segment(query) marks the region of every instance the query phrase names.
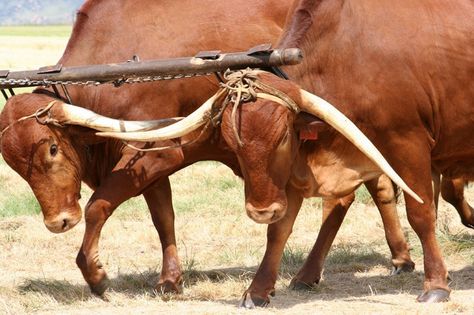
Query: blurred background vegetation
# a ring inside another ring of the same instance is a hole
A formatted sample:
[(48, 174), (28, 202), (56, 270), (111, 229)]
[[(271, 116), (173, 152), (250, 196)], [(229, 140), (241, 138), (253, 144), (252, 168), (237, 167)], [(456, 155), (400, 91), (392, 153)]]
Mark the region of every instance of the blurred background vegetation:
[(64, 24), (72, 24), (77, 10), (83, 2), (83, 0), (17, 0), (13, 1), (2, 1), (0, 13), (0, 25), (41, 25)]

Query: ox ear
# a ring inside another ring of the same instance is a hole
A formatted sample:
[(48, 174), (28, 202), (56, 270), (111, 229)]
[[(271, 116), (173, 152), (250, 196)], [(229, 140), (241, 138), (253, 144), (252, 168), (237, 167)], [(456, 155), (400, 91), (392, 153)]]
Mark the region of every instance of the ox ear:
[(300, 112), (296, 117), (294, 121), (294, 129), (298, 134), (300, 140), (317, 140), (319, 133), (329, 129), (329, 125), (328, 125), (322, 120), (315, 116), (305, 112)]
[(106, 141), (109, 139), (102, 137), (96, 136), (97, 130), (79, 126), (71, 125), (70, 125), (66, 127), (68, 132), (73, 139), (78, 142), (87, 145), (91, 145), (101, 143)]

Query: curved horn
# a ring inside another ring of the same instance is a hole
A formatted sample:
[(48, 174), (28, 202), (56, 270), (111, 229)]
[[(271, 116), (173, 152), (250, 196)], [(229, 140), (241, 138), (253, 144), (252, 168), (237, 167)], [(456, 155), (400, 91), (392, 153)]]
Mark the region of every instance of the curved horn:
[(65, 124), (82, 126), (101, 131), (119, 132), (144, 131), (158, 128), (175, 123), (182, 118), (174, 118), (158, 120), (142, 121), (125, 121), (106, 117), (84, 108), (65, 103), (59, 103), (54, 110), (54, 115), (61, 123)]
[(400, 187), (416, 200), (420, 203), (424, 203), (422, 199), (414, 192), (406, 184), (389, 164), (378, 150), (368, 138), (342, 113), (328, 102), (317, 96), (301, 89), (300, 91), (303, 104), (299, 104), (302, 111), (304, 111), (314, 115), (322, 119), (343, 135), (370, 159)]
[(143, 142), (164, 140), (177, 138), (187, 134), (195, 130), (207, 122), (206, 117), (211, 110), (214, 103), (223, 93), (221, 90), (209, 99), (195, 111), (187, 117), (176, 123), (160, 129), (140, 132), (98, 132), (97, 135), (105, 137), (110, 137), (130, 141), (139, 141)]

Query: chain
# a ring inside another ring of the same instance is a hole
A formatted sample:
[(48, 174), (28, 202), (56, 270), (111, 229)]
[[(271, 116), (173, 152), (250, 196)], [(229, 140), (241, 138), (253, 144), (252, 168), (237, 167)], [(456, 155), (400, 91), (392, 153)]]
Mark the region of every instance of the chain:
[(97, 86), (103, 84), (112, 84), (117, 87), (118, 87), (124, 84), (129, 84), (146, 83), (158, 81), (178, 79), (212, 75), (212, 73), (196, 73), (192, 74), (181, 74), (173, 75), (153, 76), (135, 77), (127, 78), (123, 78), (112, 81), (104, 82), (91, 80), (83, 81), (70, 81), (72, 80), (64, 81), (53, 81), (45, 79), (43, 80), (17, 79), (0, 79), (0, 88), (4, 86), (7, 87), (15, 86), (18, 87), (26, 87), (41, 86), (48, 87), (54, 85), (59, 85), (86, 86)]

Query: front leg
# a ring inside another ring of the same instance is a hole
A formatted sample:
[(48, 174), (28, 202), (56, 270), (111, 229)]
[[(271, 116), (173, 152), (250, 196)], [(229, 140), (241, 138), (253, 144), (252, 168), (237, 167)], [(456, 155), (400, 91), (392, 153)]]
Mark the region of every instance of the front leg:
[(174, 213), (172, 203), (172, 194), (168, 177), (158, 181), (144, 192), (144, 196), (150, 211), (154, 225), (159, 235), (162, 248), (163, 258), (163, 262), (159, 280), (155, 288), (157, 293), (182, 293), (183, 287), (182, 272), (177, 252), (174, 223)]
[(288, 186), (287, 191), (288, 206), (286, 215), (280, 220), (268, 226), (267, 235), (267, 245), (264, 257), (250, 286), (245, 292), (239, 306), (247, 308), (253, 308), (256, 306), (264, 306), (268, 305), (270, 301), (269, 296), (274, 294), (274, 288), (277, 278), (282, 255), (288, 238), (291, 234), (294, 222), (302, 203), (303, 197), (296, 189)]
[(98, 245), (101, 230), (106, 221), (111, 214), (113, 210), (110, 206), (108, 206), (106, 201), (94, 201), (96, 202), (89, 203), (85, 211), (85, 217), (86, 227), (82, 245), (76, 259), (76, 263), (81, 271), (93, 294), (100, 296), (102, 297), (109, 284), (107, 276), (102, 264), (99, 260)]
[(82, 245), (77, 257), (76, 262), (82, 273), (92, 292), (97, 295), (102, 296), (107, 288), (108, 284), (107, 276), (99, 259), (98, 247), (99, 239), (102, 228), (106, 221), (117, 207), (125, 201), (139, 194), (151, 184), (162, 176), (166, 176), (182, 164), (183, 157), (180, 150), (169, 150), (165, 153), (141, 153), (125, 149), (121, 159), (110, 174), (103, 180), (99, 188), (95, 191), (87, 205), (85, 211), (85, 218), (86, 226), (85, 233)]

